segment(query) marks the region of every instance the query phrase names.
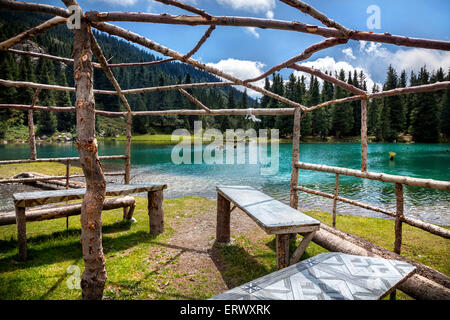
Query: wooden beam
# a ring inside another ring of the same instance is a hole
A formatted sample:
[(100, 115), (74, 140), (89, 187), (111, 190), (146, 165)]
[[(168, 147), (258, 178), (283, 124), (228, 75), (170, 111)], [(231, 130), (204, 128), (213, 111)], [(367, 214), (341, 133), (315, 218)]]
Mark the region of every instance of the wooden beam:
[(339, 174), (335, 174), (335, 184), (333, 202), (333, 206), (332, 215), (333, 213), (332, 226), (335, 227), (336, 227), (336, 223), (337, 207), (338, 196), (339, 184)]
[(0, 8), (5, 9), (16, 11), (36, 12), (48, 14), (55, 15), (67, 18), (71, 14), (69, 10), (55, 6), (48, 5), (46, 4), (32, 3), (20, 1), (6, 0), (0, 0)]
[(365, 172), (366, 170), (367, 172), (367, 145), (368, 141), (367, 132), (367, 100), (361, 100), (361, 171)]
[(38, 96), (40, 91), (40, 89), (36, 89), (36, 90), (33, 96), (31, 106), (30, 104), (30, 109), (28, 109), (28, 123), (29, 135), (30, 155), (30, 160), (36, 160), (37, 156), (36, 147), (35, 133), (34, 128), (33, 109), (37, 101)]
[[(342, 37), (342, 32), (334, 28), (324, 27), (320, 27), (316, 25), (310, 25), (295, 21), (286, 21), (270, 19), (228, 16), (213, 16), (209, 19), (197, 16), (178, 16), (166, 14), (157, 14), (137, 12), (105, 12), (89, 11), (84, 14), (91, 22), (110, 21), (121, 21), (144, 22), (194, 26), (199, 25), (235, 26), (244, 27), (256, 27), (266, 29), (273, 29), (294, 31), (299, 32), (320, 35), (326, 37)], [(403, 46), (443, 50), (450, 51), (450, 41), (445, 41), (433, 40), (394, 35), (386, 33), (371, 33), (352, 29), (347, 38), (354, 40), (361, 40), (394, 44), (398, 46)]]
[(293, 127), (292, 150), (292, 167), (290, 183), (290, 206), (295, 209), (299, 208), (298, 207), (298, 192), (294, 189), (298, 186), (299, 172), (298, 168), (296, 164), (299, 160), (299, 148), (301, 132), (300, 130), (301, 122), (301, 110), (297, 108), (294, 110)]
[(185, 90), (180, 88), (178, 91), (188, 98), (189, 100), (199, 107), (204, 110), (208, 113), (211, 113), (211, 110), (202, 103), (201, 102), (186, 91)]
[(254, 85), (246, 83), (242, 80), (235, 77), (210, 66), (199, 62), (191, 58), (187, 59), (184, 59), (182, 54), (170, 49), (144, 37), (130, 31), (111, 24), (100, 22), (95, 22), (91, 21), (94, 27), (104, 32), (121, 37), (132, 42), (136, 43), (167, 56), (168, 56), (187, 63), (197, 68), (228, 80), (232, 82), (236, 85), (241, 85), (260, 93), (292, 106), (301, 108), (303, 110), (307, 108), (300, 104), (292, 101), (286, 98)]
[(93, 73), (91, 44), (89, 36), (90, 28), (85, 19), (81, 19), (80, 29), (73, 29), (74, 39), (73, 55), (74, 59), (74, 76), (76, 92), (77, 137), (76, 142), (81, 164), (86, 180), (86, 191), (83, 201), (81, 212), (81, 238), (82, 250), (85, 267), (81, 280), (82, 294), (83, 299), (90, 300), (102, 299), (104, 287), (107, 278), (102, 243), (102, 227), (101, 216), (103, 204), (105, 197), (106, 182), (98, 155), (98, 146), (95, 134), (95, 105), (93, 85)]
[(358, 170), (332, 166), (314, 164), (308, 163), (300, 162), (295, 165), (301, 169), (318, 171), (331, 173), (335, 173), (350, 176), (358, 177), (366, 179), (375, 180), (386, 182), (390, 182), (422, 187), (427, 188), (437, 189), (450, 191), (450, 181), (445, 181), (429, 179), (416, 178), (405, 176), (394, 175), (382, 173), (368, 172), (362, 172)]
[(0, 43), (0, 50), (6, 50), (11, 47), (15, 44), (37, 36), (42, 33), (53, 27), (61, 24), (66, 23), (66, 18), (57, 16), (59, 17), (54, 17), (37, 26), (30, 29)]
[(281, 70), (281, 69), (289, 67), (299, 61), (305, 60), (312, 56), (313, 53), (341, 44), (347, 43), (348, 39), (342, 38), (331, 38), (323, 41), (319, 43), (313, 45), (304, 50), (302, 53), (291, 58), (282, 63), (275, 66), (271, 68), (267, 71), (260, 75), (254, 78), (243, 80), (247, 83), (250, 82), (254, 82), (265, 78), (273, 73)]
[(211, 25), (205, 32), (201, 39), (198, 42), (194, 48), (186, 54), (184, 56), (184, 60), (188, 59), (189, 58), (197, 52), (204, 43), (209, 37), (214, 29), (215, 29), (215, 25)]
[(309, 15), (323, 23), (326, 26), (339, 30), (344, 36), (348, 36), (351, 31), (333, 20), (329, 19), (326, 15), (318, 11), (309, 5), (299, 0), (280, 0), (284, 3), (293, 7)]

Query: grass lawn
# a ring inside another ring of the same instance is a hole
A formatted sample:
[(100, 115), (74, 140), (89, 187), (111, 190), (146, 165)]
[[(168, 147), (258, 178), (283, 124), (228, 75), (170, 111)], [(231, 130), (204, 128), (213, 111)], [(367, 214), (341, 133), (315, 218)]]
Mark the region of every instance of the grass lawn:
[[(234, 244), (225, 247), (212, 245), (212, 252), (221, 263), (220, 271), (206, 268), (193, 272), (180, 271), (176, 266), (181, 256), (169, 254), (170, 240), (177, 232), (179, 226), (202, 214), (215, 215), (216, 202), (195, 196), (173, 199), (166, 199), (164, 203), (166, 232), (155, 237), (148, 234), (147, 198), (136, 197), (137, 205), (135, 213), (136, 223), (121, 222), (122, 210), (104, 211), (103, 216), (103, 245), (108, 276), (104, 295), (104, 299), (206, 299), (221, 292), (217, 287), (217, 282), (225, 282), (229, 287), (239, 285), (276, 270), (275, 237), (264, 233), (258, 227), (240, 235), (231, 235), (236, 239)], [(81, 253), (79, 216), (69, 217), (70, 227), (67, 231), (65, 219), (27, 223), (29, 260), (25, 262), (17, 262), (16, 225), (0, 226), (0, 299), (81, 299), (81, 291), (76, 289), (68, 289), (67, 282), (74, 273), (67, 273), (68, 268), (73, 265), (83, 270), (83, 262)], [(403, 255), (428, 265), (446, 274), (450, 274), (450, 250), (448, 250), (448, 241), (414, 228), (404, 225)], [(337, 226), (341, 229), (363, 237), (389, 249), (393, 248), (394, 221), (390, 220), (338, 215)], [(312, 242), (308, 247), (302, 259), (327, 251)], [(329, 224), (332, 216), (324, 212), (312, 211), (307, 213)], [(398, 292), (397, 299), (408, 299), (408, 295)]]

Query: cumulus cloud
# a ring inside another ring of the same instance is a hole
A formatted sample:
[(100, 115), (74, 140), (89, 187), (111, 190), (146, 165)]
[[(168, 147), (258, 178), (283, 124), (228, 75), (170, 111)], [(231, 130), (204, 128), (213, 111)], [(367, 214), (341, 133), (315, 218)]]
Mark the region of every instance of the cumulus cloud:
[(429, 71), (435, 70), (441, 67), (446, 71), (450, 66), (450, 52), (446, 51), (424, 49), (420, 48), (401, 48), (391, 51), (384, 47), (382, 43), (360, 41), (359, 52), (357, 56), (357, 63), (373, 71), (379, 78), (384, 80), (387, 68), (390, 65), (399, 72), (402, 70), (406, 70), (408, 74), (412, 71), (418, 72), (425, 64)]
[[(207, 65), (213, 67), (231, 75), (238, 78), (242, 80), (253, 78), (263, 73), (264, 64), (260, 62), (256, 61), (245, 60), (241, 60), (230, 58), (225, 60), (221, 60), (216, 63), (207, 63)], [(248, 90), (248, 95), (253, 97), (257, 97), (261, 96), (259, 93), (252, 90)], [(253, 83), (253, 84), (262, 88), (264, 85), (264, 79), (259, 81)], [(236, 86), (237, 89), (243, 91), (245, 87), (240, 86)]]
[[(96, 0), (98, 1), (110, 4), (124, 6), (131, 6), (137, 3), (140, 0)], [(93, 0), (89, 0), (92, 2), (93, 2)]]
[(274, 18), (274, 14), (273, 10), (276, 6), (275, 0), (217, 0), (218, 3), (222, 5), (231, 7), (235, 10), (241, 10), (253, 13), (265, 13), (266, 17), (270, 19)]
[[(358, 75), (362, 70), (366, 78), (365, 78), (368, 89), (370, 92), (375, 82), (372, 78), (370, 72), (365, 69), (360, 67), (356, 67), (345, 61), (337, 61), (332, 57), (327, 56), (323, 58), (319, 58), (315, 60), (302, 63), (300, 64), (302, 65), (316, 69), (317, 69), (323, 72), (328, 71), (328, 74), (331, 70), (333, 76), (337, 73), (342, 69), (344, 70), (347, 78), (349, 72), (353, 73), (356, 69)], [(297, 76), (304, 75), (308, 80), (310, 75), (302, 72), (296, 71), (293, 73)], [(377, 83), (378, 87), (382, 84)], [(322, 82), (319, 78), (319, 82), (323, 83)]]
[(351, 59), (355, 59), (357, 58), (353, 55), (353, 51), (352, 48), (349, 47), (342, 50), (342, 51), (345, 55)]

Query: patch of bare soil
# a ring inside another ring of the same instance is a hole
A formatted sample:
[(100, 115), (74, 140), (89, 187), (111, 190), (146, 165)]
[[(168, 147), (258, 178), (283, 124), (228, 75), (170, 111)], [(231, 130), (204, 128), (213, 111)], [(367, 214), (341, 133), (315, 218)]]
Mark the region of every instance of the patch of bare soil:
[[(191, 299), (196, 297), (189, 295), (190, 288), (195, 288), (197, 282), (204, 281), (206, 276), (208, 290), (219, 293), (229, 289), (222, 275), (225, 266), (218, 253), (218, 249), (214, 244), (216, 233), (216, 212), (214, 207), (214, 209), (192, 217), (172, 220), (172, 227), (177, 231), (166, 243), (151, 248), (150, 256), (157, 257), (165, 257), (162, 259), (154, 259), (155, 263), (151, 266), (155, 272), (169, 272), (172, 274), (182, 275), (175, 279), (172, 277), (171, 283), (161, 283), (160, 290), (169, 285), (172, 288), (186, 293), (186, 296), (181, 298)], [(246, 234), (253, 238), (259, 238), (266, 235), (264, 231), (258, 227), (256, 223), (243, 212), (237, 208), (231, 212), (231, 233), (232, 237)]]

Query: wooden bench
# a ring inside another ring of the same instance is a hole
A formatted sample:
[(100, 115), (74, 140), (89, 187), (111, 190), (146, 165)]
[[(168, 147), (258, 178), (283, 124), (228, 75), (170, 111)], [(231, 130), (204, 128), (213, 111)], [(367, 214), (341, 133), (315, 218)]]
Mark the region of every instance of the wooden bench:
[[(228, 243), (230, 240), (230, 213), (236, 207), (240, 208), (248, 215), (268, 234), (276, 234), (276, 243), (277, 265), (279, 269), (284, 268), (291, 264), (298, 262), (315, 233), (320, 227), (320, 222), (261, 192), (249, 186), (217, 186), (217, 218), (216, 241), (219, 243)], [(290, 234), (299, 234), (303, 236), (303, 239), (291, 257), (289, 257), (289, 250)], [(235, 204), (234, 208), (230, 210), (230, 202)]]
[[(43, 191), (19, 193), (13, 194), (15, 209), (16, 222), (18, 234), (19, 259), (23, 261), (27, 259), (27, 250), (26, 227), (27, 217), (25, 211), (26, 207), (31, 207), (53, 203), (65, 202), (67, 201), (83, 199), (86, 189), (74, 189), (50, 191)], [(168, 186), (164, 184), (132, 184), (120, 185), (108, 185), (106, 188), (106, 196), (123, 196), (135, 193), (147, 192), (148, 196), (148, 210), (151, 234), (161, 234), (164, 230), (163, 191)], [(131, 219), (130, 213), (128, 213), (125, 219)]]
[(332, 253), (323, 253), (278, 271), (272, 273), (215, 296), (210, 300), (266, 300), (270, 299), (279, 300), (376, 300), (386, 296), (405, 280), (414, 274), (416, 267), (402, 261), (371, 257), (359, 256), (334, 252)]

